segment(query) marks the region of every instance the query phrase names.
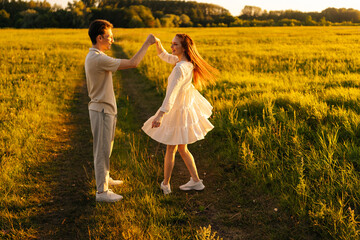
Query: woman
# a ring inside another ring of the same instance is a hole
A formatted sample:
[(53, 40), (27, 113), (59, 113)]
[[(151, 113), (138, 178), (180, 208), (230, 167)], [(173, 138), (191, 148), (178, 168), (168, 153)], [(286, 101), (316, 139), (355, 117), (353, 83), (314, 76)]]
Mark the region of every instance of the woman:
[[(172, 54), (168, 54), (161, 44), (160, 40), (156, 38), (156, 43), (158, 55), (161, 59), (171, 64), (175, 65), (168, 79), (168, 84), (165, 98), (162, 105), (155, 115), (146, 121), (142, 127), (143, 131), (156, 141), (167, 145), (164, 163), (164, 179), (161, 184), (161, 188), (165, 195), (171, 193), (170, 180), (175, 160), (175, 155), (178, 150), (190, 174), (190, 181), (179, 188), (182, 190), (203, 190), (205, 187), (198, 175), (197, 169), (193, 157), (186, 145), (204, 138), (204, 137), (214, 127), (208, 120), (212, 112), (212, 107), (208, 101), (196, 90), (194, 86), (202, 87), (214, 82), (218, 71), (212, 67), (201, 57), (196, 48), (193, 40), (186, 34), (176, 34), (172, 41)], [(194, 85), (192, 83), (194, 79)]]

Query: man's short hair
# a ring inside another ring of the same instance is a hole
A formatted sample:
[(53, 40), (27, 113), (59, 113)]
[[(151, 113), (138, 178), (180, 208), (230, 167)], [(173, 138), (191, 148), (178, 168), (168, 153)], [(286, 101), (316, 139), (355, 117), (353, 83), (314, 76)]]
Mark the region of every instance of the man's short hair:
[(89, 27), (88, 34), (91, 40), (94, 45), (96, 44), (96, 39), (98, 35), (103, 35), (107, 29), (112, 28), (113, 28), (113, 25), (109, 22), (105, 20), (99, 19), (97, 19), (91, 22)]

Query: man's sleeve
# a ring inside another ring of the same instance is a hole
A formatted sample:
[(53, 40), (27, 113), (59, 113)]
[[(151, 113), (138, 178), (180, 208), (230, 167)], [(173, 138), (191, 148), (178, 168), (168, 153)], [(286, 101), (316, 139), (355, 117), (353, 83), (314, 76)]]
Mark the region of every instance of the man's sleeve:
[(117, 71), (121, 61), (121, 59), (118, 59), (110, 57), (106, 55), (102, 54), (100, 58), (99, 57), (98, 65), (102, 70), (114, 72)]

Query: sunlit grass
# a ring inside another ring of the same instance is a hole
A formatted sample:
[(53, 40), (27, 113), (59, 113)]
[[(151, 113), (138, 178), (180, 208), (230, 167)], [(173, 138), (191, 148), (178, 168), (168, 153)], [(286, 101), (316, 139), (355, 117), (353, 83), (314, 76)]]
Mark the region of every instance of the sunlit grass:
[(50, 187), (43, 182), (38, 181), (37, 177), (41, 175), (40, 169), (42, 164), (52, 159), (51, 151), (60, 147), (50, 144), (59, 129), (62, 120), (69, 110), (69, 102), (73, 97), (75, 87), (84, 79), (83, 66), (84, 59), (89, 45), (85, 30), (17, 30), (7, 29), (0, 32), (5, 37), (0, 40), (1, 45), (0, 85), (0, 184), (0, 237), (11, 239), (23, 239), (36, 238), (38, 230), (35, 223), (31, 222), (32, 217), (42, 213), (42, 204), (48, 197), (46, 192)]
[[(130, 57), (139, 49), (147, 34), (152, 32), (162, 40), (165, 48), (170, 50), (170, 43), (176, 32), (187, 32), (194, 38), (200, 53), (222, 73), (216, 85), (201, 91), (214, 107), (214, 113), (211, 119), (216, 128), (206, 137), (214, 161), (221, 159), (221, 166), (232, 172), (232, 183), (236, 184), (245, 175), (260, 188), (278, 198), (284, 208), (301, 220), (309, 221), (315, 230), (325, 239), (357, 239), (359, 235), (359, 210), (360, 108), (359, 103), (360, 67), (359, 27), (296, 27), (292, 28), (245, 28), (127, 29), (114, 29), (117, 43)], [(69, 103), (73, 98), (75, 87), (84, 83), (84, 60), (90, 44), (86, 30), (7, 30), (0, 30), (3, 35), (17, 40), (9, 43), (8, 38), (0, 39), (0, 57), (2, 61), (0, 68), (0, 192), (0, 237), (11, 239), (35, 238), (38, 233), (37, 224), (31, 221), (41, 210), (40, 206), (46, 199), (45, 191), (52, 186), (42, 186), (36, 179), (42, 162), (49, 160), (49, 149), (60, 147), (50, 145), (58, 128), (69, 113)], [(122, 95), (122, 86), (118, 82), (122, 75), (117, 73), (114, 77), (119, 109), (119, 119), (112, 162), (113, 177), (125, 179), (126, 185), (119, 192), (125, 196), (125, 200), (112, 205), (97, 203), (87, 217), (88, 233), (82, 233), (93, 239), (115, 238), (134, 239), (194, 239), (215, 236), (210, 226), (199, 227), (192, 225), (192, 217), (184, 209), (184, 196), (163, 197), (158, 186), (162, 173), (162, 153), (155, 157), (151, 153), (152, 143), (138, 128), (134, 115), (135, 111), (126, 97)], [(139, 69), (144, 78), (144, 84), (153, 85), (160, 95), (164, 95), (168, 76), (172, 67), (157, 58), (155, 47), (151, 47)], [(94, 197), (95, 190), (88, 195)], [(242, 193), (230, 193), (235, 196)]]
[[(183, 29), (153, 29), (142, 32), (130, 29), (115, 31), (118, 42), (130, 55), (140, 47), (148, 32), (152, 32), (162, 40), (164, 46), (169, 51), (170, 42), (176, 33), (183, 32), (190, 34), (197, 44), (199, 51), (210, 63), (222, 72), (217, 85), (201, 91), (211, 101), (215, 112), (212, 120), (216, 127), (208, 137), (213, 145), (214, 153), (236, 171), (246, 169), (256, 182), (274, 194), (290, 212), (311, 221), (314, 227), (324, 238), (331, 237), (337, 239), (357, 239), (360, 230), (358, 220), (360, 196), (358, 191), (360, 182), (359, 169), (359, 97), (360, 61), (359, 28), (353, 27), (340, 28), (298, 27), (294, 28), (271, 28)], [(163, 95), (166, 87), (166, 79), (172, 68), (156, 57), (155, 48), (145, 58), (140, 70), (157, 88)]]

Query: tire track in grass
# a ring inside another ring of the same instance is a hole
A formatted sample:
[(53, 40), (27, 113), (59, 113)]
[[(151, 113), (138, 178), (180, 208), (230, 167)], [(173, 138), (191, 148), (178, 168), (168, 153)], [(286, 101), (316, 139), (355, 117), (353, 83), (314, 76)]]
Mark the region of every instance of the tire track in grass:
[[(211, 137), (211, 131), (205, 140), (189, 145), (189, 149), (193, 153), (198, 169), (200, 178), (204, 178), (205, 190), (201, 192), (182, 192), (178, 190), (178, 186), (188, 181), (188, 172), (181, 158), (177, 155), (171, 183), (173, 192), (179, 205), (183, 207), (193, 220), (192, 226), (205, 227), (211, 226), (212, 231), (216, 231), (224, 239), (292, 239), (319, 239), (316, 235), (309, 230), (309, 226), (289, 215), (285, 209), (281, 209), (280, 205), (275, 198), (263, 193), (252, 181), (248, 176), (241, 176), (224, 167), (214, 150), (216, 146), (216, 137)], [(162, 103), (163, 97), (156, 92), (156, 87), (135, 69), (122, 71), (121, 79), (124, 93), (128, 96), (130, 102), (134, 107), (140, 128), (143, 122), (153, 115)], [(128, 58), (120, 45), (113, 44), (114, 56), (118, 58)], [(160, 148), (163, 154), (166, 146), (154, 143), (155, 147), (149, 150), (157, 154)], [(179, 197), (182, 193), (183, 197)]]

